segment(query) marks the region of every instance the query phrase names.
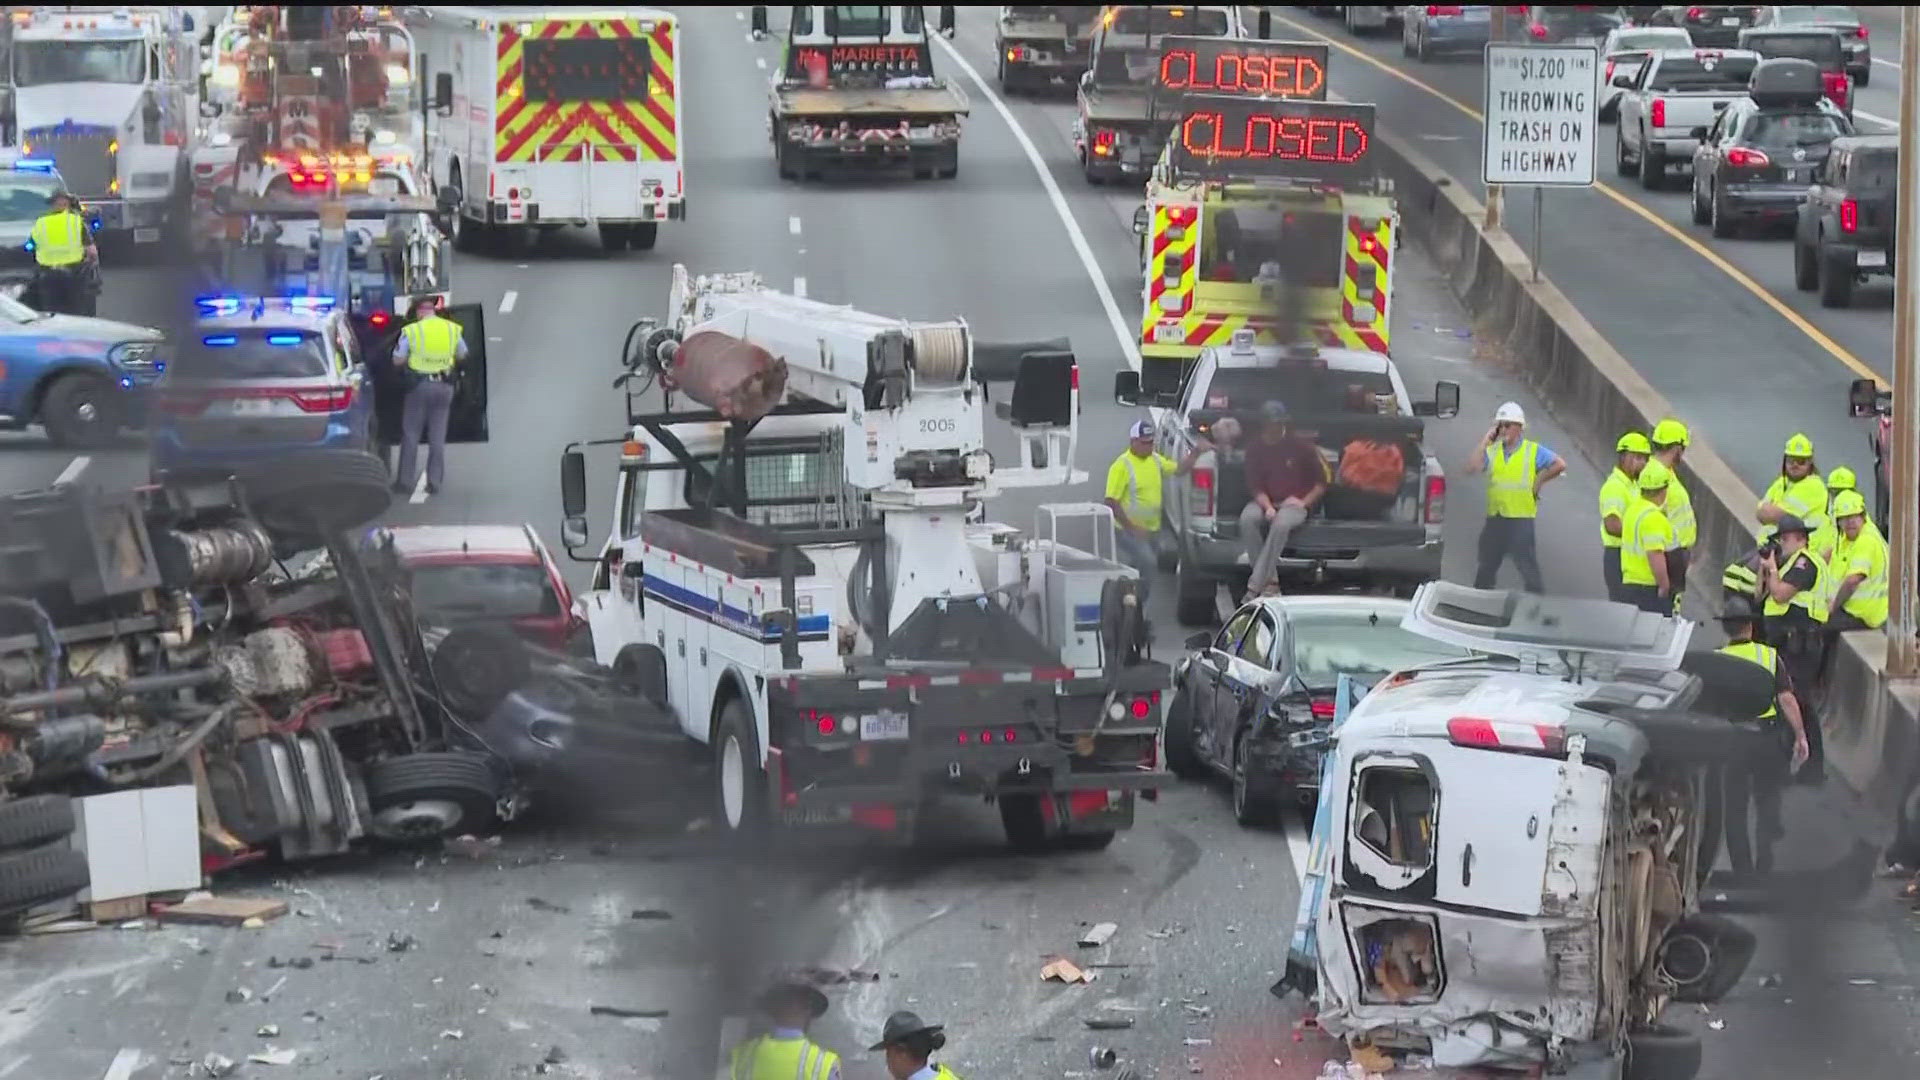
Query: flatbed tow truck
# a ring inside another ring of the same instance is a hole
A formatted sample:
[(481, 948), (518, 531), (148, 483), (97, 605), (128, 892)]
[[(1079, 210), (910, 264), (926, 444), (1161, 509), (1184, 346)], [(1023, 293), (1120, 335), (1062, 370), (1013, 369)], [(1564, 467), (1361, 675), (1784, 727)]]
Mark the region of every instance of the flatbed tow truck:
[[(1161, 99), (1159, 76), (1163, 39), (1171, 35), (1241, 39), (1248, 37), (1238, 6), (1186, 6), (1108, 5), (1095, 28), (1089, 67), (1079, 78), (1072, 142), (1084, 175), (1091, 185), (1144, 176), (1158, 159), (1172, 125)], [(1264, 7), (1259, 12), (1259, 37), (1269, 33), (1271, 16)]]
[(996, 36), (997, 79), (1004, 93), (1040, 91), (1060, 82), (1072, 86), (1086, 70), (1091, 53), (1091, 33), (1103, 9), (1097, 5), (1073, 6), (1002, 6)]
[[(1132, 823), (1136, 794), (1169, 782), (1159, 763), (1161, 695), (1171, 682), (1168, 665), (1150, 658), (1135, 571), (1114, 560), (1111, 514), (1099, 505), (1040, 505), (1036, 534), (967, 519), (987, 498), (1013, 488), (1053, 486), (1085, 478), (1072, 464), (1078, 417), (1078, 364), (1055, 344), (977, 346), (964, 321), (914, 323), (776, 293), (748, 273), (693, 277), (676, 265), (667, 319), (636, 325), (626, 362), (631, 430), (601, 443), (621, 446), (611, 532), (596, 554), (593, 587), (580, 598), (598, 659), (647, 698), (671, 710), (712, 761), (717, 823), (736, 840), (776, 827), (847, 827), (901, 840), (912, 836), (924, 805), (946, 795), (995, 800), (1014, 846), (1102, 847)], [(585, 448), (575, 442), (562, 457), (563, 538), (571, 555), (588, 543)], [(1019, 464), (998, 466), (985, 448), (988, 387), (1011, 381), (1011, 401), (998, 407), (1019, 436)], [(707, 407), (636, 411), (635, 402), (656, 377)], [(1060, 525), (1092, 525), (1093, 552), (1059, 542)]]
[[(961, 124), (971, 107), (958, 87), (936, 76), (923, 8), (916, 6), (793, 6), (782, 65), (770, 88), (769, 131), (781, 179), (816, 179), (829, 168), (874, 169), (909, 167), (917, 178), (951, 179), (958, 173)], [(752, 8), (752, 32), (757, 39), (767, 35), (767, 8)], [(950, 38), (954, 32), (954, 7), (941, 5), (939, 33)]]

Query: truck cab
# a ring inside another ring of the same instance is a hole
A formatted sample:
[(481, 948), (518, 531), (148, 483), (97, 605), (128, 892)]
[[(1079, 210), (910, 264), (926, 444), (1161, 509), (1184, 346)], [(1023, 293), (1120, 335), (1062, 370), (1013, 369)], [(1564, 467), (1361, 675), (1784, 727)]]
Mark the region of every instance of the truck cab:
[[(1082, 170), (1090, 185), (1146, 175), (1160, 156), (1171, 123), (1156, 116), (1155, 90), (1162, 57), (1162, 40), (1168, 36), (1242, 38), (1249, 37), (1238, 6), (1187, 6), (1107, 5), (1094, 30), (1089, 66), (1079, 79), (1072, 139)], [(1271, 15), (1261, 8), (1259, 36), (1266, 37)]]
[(1062, 81), (1070, 85), (1087, 69), (1091, 48), (1091, 33), (1103, 10), (1097, 5), (1069, 6), (1021, 6), (1001, 6), (996, 35), (996, 75), (1003, 92), (1036, 92)]

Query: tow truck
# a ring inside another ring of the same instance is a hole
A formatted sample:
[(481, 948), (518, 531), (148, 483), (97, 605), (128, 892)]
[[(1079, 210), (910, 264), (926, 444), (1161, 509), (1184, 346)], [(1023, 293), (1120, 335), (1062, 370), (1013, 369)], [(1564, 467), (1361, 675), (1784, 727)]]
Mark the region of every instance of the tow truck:
[[(1143, 295), (1141, 389), (1146, 397), (1175, 398), (1201, 349), (1230, 342), (1249, 330), (1254, 344), (1287, 346), (1309, 343), (1384, 354), (1389, 352), (1393, 266), (1400, 219), (1389, 181), (1377, 177), (1370, 162), (1374, 106), (1296, 97), (1187, 94), (1175, 120), (1176, 137), (1168, 142), (1146, 185), (1146, 201), (1135, 212), (1134, 229), (1142, 238)], [(1263, 43), (1306, 64), (1317, 53), (1324, 73), (1324, 46)], [(1244, 139), (1248, 133), (1267, 132), (1267, 138)]]
[(103, 237), (129, 236), (135, 244), (159, 243), (166, 228), (186, 230), (189, 209), (186, 152), (199, 126), (198, 46), (192, 14), (177, 7), (146, 7), (107, 9), (42, 6), (11, 11), (12, 40), (5, 92), (0, 95), (0, 128), (23, 155), (53, 160), (73, 192), (101, 217)]
[[(1080, 76), (1071, 136), (1084, 175), (1091, 185), (1145, 175), (1159, 156), (1172, 124), (1160, 102), (1160, 71), (1163, 39), (1170, 35), (1243, 39), (1248, 37), (1238, 6), (1186, 6), (1108, 5), (1095, 28), (1089, 68)], [(1264, 39), (1270, 31), (1271, 15), (1264, 6), (1259, 11), (1258, 36)]]
[[(977, 345), (965, 321), (913, 322), (780, 294), (749, 272), (694, 276), (675, 266), (666, 319), (638, 323), (619, 384), (629, 389), (630, 431), (604, 442), (621, 446), (612, 530), (598, 552), (592, 588), (580, 598), (597, 658), (673, 714), (714, 763), (716, 817), (731, 839), (748, 842), (775, 827), (847, 827), (904, 839), (930, 800), (953, 795), (994, 799), (1015, 847), (1103, 846), (1132, 822), (1136, 794), (1169, 782), (1159, 763), (1160, 700), (1171, 670), (1149, 656), (1136, 572), (1114, 560), (1111, 512), (1096, 504), (1039, 505), (1033, 533), (968, 517), (996, 493), (1075, 482), (1079, 368), (1070, 349), (1054, 344)], [(585, 453), (591, 442), (567, 446), (561, 461), (564, 545), (577, 559), (588, 538)], [(996, 408), (1018, 434), (1018, 465), (999, 465), (985, 447), (988, 387), (1011, 380), (1011, 399)], [(639, 411), (634, 393), (658, 378), (705, 407)], [(1060, 526), (1091, 526), (1092, 552), (1062, 543)]]
[[(770, 86), (769, 131), (781, 179), (817, 179), (828, 166), (878, 169), (909, 166), (917, 178), (951, 179), (958, 174), (961, 121), (970, 113), (966, 96), (954, 85), (936, 76), (924, 10), (918, 6), (793, 6), (781, 69)], [(768, 33), (766, 7), (752, 8), (751, 29), (757, 40)], [(955, 30), (953, 5), (940, 6), (939, 33), (951, 39)]]
[(1090, 35), (1101, 9), (1095, 5), (1076, 6), (1002, 6), (996, 36), (996, 59), (998, 82), (1004, 92), (1038, 91), (1052, 86), (1056, 80), (1071, 83), (1085, 70), (1090, 56)]

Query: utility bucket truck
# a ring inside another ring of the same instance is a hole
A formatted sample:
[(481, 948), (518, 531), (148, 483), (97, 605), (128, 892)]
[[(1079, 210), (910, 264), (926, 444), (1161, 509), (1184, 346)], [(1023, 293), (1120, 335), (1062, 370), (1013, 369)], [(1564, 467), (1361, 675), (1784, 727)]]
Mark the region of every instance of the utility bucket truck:
[[(950, 794), (995, 799), (1015, 846), (1102, 846), (1132, 822), (1135, 795), (1168, 781), (1159, 763), (1160, 701), (1171, 671), (1147, 657), (1136, 573), (1114, 559), (1111, 516), (1103, 506), (1040, 505), (1034, 534), (970, 519), (995, 494), (1085, 479), (1073, 466), (1079, 369), (1064, 344), (977, 346), (965, 322), (914, 323), (773, 292), (751, 273), (692, 276), (676, 266), (667, 319), (636, 325), (625, 360), (631, 431), (604, 442), (621, 446), (611, 534), (599, 550), (594, 587), (580, 599), (598, 658), (645, 696), (673, 710), (688, 737), (711, 749), (718, 818), (734, 836), (755, 836), (768, 826), (846, 826), (907, 838), (928, 801)], [(572, 444), (561, 461), (568, 552), (587, 542), (585, 443)], [(1009, 381), (1012, 398), (995, 409), (1017, 433), (1017, 463), (987, 453), (988, 387)], [(670, 387), (665, 409), (643, 413), (632, 404), (659, 377)], [(1059, 535), (1077, 524), (1093, 536), (1090, 550), (1068, 546)]]

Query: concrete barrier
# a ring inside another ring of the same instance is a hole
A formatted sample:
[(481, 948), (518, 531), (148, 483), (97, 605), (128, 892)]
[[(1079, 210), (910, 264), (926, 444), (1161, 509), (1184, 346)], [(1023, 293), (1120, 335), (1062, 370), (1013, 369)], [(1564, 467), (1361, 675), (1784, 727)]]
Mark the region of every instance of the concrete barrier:
[[(1493, 341), (1523, 377), (1550, 402), (1558, 402), (1557, 417), (1597, 461), (1611, 460), (1613, 443), (1624, 430), (1649, 430), (1656, 421), (1675, 414), (1664, 399), (1545, 276), (1535, 282), (1528, 257), (1508, 235), (1483, 229), (1484, 207), (1417, 149), (1390, 133), (1377, 132), (1376, 162), (1395, 187), (1404, 230), (1428, 250), (1472, 316), (1483, 339)], [(1920, 686), (1890, 684), (1884, 676), (1885, 636), (1877, 631), (1848, 633), (1838, 650), (1822, 719), (1832, 769), (1874, 808), (1895, 812), (1920, 777), (1920, 725), (1916, 725)], [(1756, 546), (1758, 494), (1747, 488), (1697, 431), (1680, 469), (1694, 504), (1699, 531), (1684, 609), (1689, 618), (1711, 620), (1720, 606), (1719, 574), (1732, 559)]]

